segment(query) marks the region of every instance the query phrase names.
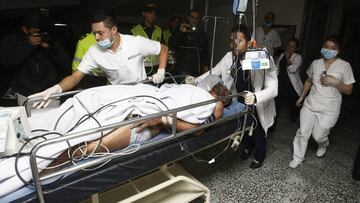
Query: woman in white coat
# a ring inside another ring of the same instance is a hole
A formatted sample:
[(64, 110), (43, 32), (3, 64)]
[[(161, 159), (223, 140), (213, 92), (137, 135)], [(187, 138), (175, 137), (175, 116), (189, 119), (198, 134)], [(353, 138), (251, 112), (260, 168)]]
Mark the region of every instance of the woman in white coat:
[[(255, 147), (255, 158), (251, 163), (250, 168), (257, 168), (261, 167), (266, 156), (266, 142), (265, 138), (268, 129), (273, 125), (276, 114), (274, 98), (276, 97), (278, 88), (277, 71), (275, 64), (271, 57), (270, 64), (270, 69), (266, 70), (260, 70), (250, 71), (250, 81), (246, 75), (249, 72), (244, 72), (241, 67), (241, 61), (243, 58), (246, 51), (250, 44), (250, 29), (244, 25), (233, 27), (230, 39), (230, 44), (232, 51), (228, 52), (217, 65), (213, 68), (211, 73), (220, 76), (223, 82), (228, 88), (233, 93), (249, 90), (245, 97), (245, 103), (252, 106), (255, 110), (255, 114), (260, 124), (253, 132), (253, 136), (244, 136), (244, 142), (246, 147), (242, 155), (242, 159), (248, 159), (252, 151)], [(210, 72), (206, 72), (195, 80), (199, 81), (206, 77)], [(251, 80), (251, 85), (248, 84)]]
[(303, 84), (300, 77), (300, 70), (302, 63), (302, 58), (300, 54), (296, 53), (299, 45), (299, 39), (293, 38), (289, 40), (289, 41), (283, 53), (279, 57), (276, 63), (278, 70), (278, 79), (279, 83), (278, 87), (278, 96), (276, 99), (276, 109), (278, 113), (284, 104), (287, 104), (289, 108), (289, 116), (291, 121), (296, 121), (299, 112), (299, 108), (295, 104), (297, 99), (300, 95), (303, 88)]
[[(315, 156), (323, 157), (326, 153), (329, 142), (328, 135), (330, 134), (330, 130), (336, 123), (339, 117), (342, 98), (342, 93), (347, 94), (351, 94), (355, 80), (353, 74), (352, 69), (349, 63), (337, 57), (341, 47), (341, 43), (338, 36), (330, 36), (325, 41), (321, 50), (322, 58), (313, 61), (307, 72), (308, 77), (300, 96), (296, 103), (299, 107), (303, 102), (303, 106), (300, 113), (300, 127), (297, 132), (293, 142), (294, 151), (293, 158), (289, 165), (291, 168), (295, 168), (303, 162), (309, 138), (312, 134), (318, 145), (318, 149)], [(309, 94), (306, 98), (307, 92)]]

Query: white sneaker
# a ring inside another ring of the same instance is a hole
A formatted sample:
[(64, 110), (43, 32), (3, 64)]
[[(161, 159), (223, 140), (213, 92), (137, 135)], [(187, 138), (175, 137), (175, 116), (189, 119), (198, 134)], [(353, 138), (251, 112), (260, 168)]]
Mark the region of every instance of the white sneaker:
[(295, 168), (303, 162), (302, 160), (294, 159), (289, 163), (289, 167), (294, 168)]
[(317, 149), (316, 156), (320, 158), (324, 157), (326, 153), (327, 149), (327, 145), (326, 147), (320, 147)]

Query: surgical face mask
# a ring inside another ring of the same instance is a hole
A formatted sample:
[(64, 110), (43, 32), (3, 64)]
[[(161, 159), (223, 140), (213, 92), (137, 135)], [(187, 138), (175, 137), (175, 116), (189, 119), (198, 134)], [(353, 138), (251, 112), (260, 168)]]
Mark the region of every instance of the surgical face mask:
[(274, 24), (273, 23), (268, 21), (264, 21), (264, 26), (269, 27), (270, 27)]
[(99, 46), (104, 49), (106, 49), (110, 48), (113, 44), (114, 43), (114, 39), (110, 41), (109, 37), (108, 39), (107, 39), (97, 42), (98, 46)]
[(339, 52), (335, 50), (325, 49), (327, 48), (322, 48), (321, 51), (321, 53), (325, 59), (332, 59), (336, 57), (338, 53)]

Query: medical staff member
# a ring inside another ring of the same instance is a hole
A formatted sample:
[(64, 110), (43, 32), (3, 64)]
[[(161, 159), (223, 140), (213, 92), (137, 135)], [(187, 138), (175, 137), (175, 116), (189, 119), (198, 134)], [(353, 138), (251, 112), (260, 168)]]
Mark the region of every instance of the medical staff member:
[(289, 164), (290, 168), (295, 168), (303, 162), (309, 139), (312, 134), (318, 144), (318, 148), (316, 154), (319, 158), (323, 157), (326, 153), (329, 142), (328, 136), (331, 128), (335, 125), (339, 117), (342, 98), (342, 93), (350, 95), (352, 93), (353, 85), (355, 81), (351, 67), (349, 63), (339, 58), (338, 55), (341, 49), (341, 43), (338, 36), (333, 35), (328, 37), (325, 41), (321, 50), (322, 58), (313, 61), (307, 72), (308, 77), (300, 96), (296, 102), (296, 104), (300, 106), (303, 102), (303, 106), (300, 113), (300, 127), (297, 131), (293, 143), (294, 150), (293, 159)]
[(280, 37), (277, 31), (272, 28), (273, 24), (275, 20), (275, 14), (272, 12), (267, 12), (264, 17), (264, 22), (262, 26), (256, 28), (255, 37), (258, 47), (267, 48), (268, 51), (271, 56), (274, 56), (274, 53), (276, 53), (277, 49), (282, 45)]
[(298, 117), (299, 112), (299, 108), (295, 104), (297, 99), (300, 95), (303, 88), (303, 83), (300, 76), (300, 70), (302, 63), (302, 56), (296, 52), (299, 46), (299, 40), (295, 38), (291, 38), (288, 43), (285, 50), (281, 54), (277, 60), (276, 64), (278, 68), (278, 79), (279, 83), (278, 87), (278, 96), (276, 99), (276, 108), (278, 112), (281, 107), (282, 109), (283, 104), (287, 103), (289, 107), (289, 116), (291, 121), (295, 121)]
[[(163, 43), (162, 35), (162, 29), (158, 26), (155, 24), (157, 18), (158, 8), (156, 4), (149, 3), (144, 6), (142, 14), (144, 18), (144, 20), (143, 24), (139, 24), (132, 28), (131, 30), (132, 34), (136, 36), (140, 36), (153, 40)], [(148, 74), (152, 74), (158, 68), (159, 62), (159, 56), (157, 55), (150, 55), (152, 56), (147, 56), (145, 59), (145, 65), (146, 73)]]
[[(245, 96), (245, 104), (249, 105), (253, 105), (255, 117), (258, 119), (258, 126), (253, 131), (253, 136), (244, 136), (244, 142), (246, 146), (241, 156), (243, 160), (249, 158), (253, 149), (255, 148), (255, 157), (249, 167), (254, 169), (261, 167), (266, 156), (266, 141), (265, 139), (267, 131), (273, 124), (276, 114), (274, 98), (277, 94), (278, 86), (277, 73), (277, 69), (271, 57), (269, 70), (256, 70), (248, 72), (243, 71), (241, 64), (247, 49), (250, 45), (250, 40), (251, 36), (250, 29), (244, 25), (233, 27), (230, 39), (230, 46), (232, 50), (225, 55), (217, 65), (213, 68), (211, 73), (220, 76), (223, 82), (232, 93), (240, 92), (249, 90)], [(206, 72), (195, 80), (200, 81), (210, 73)]]
[(139, 36), (123, 35), (118, 32), (116, 18), (103, 10), (99, 10), (94, 16), (91, 25), (97, 44), (91, 47), (86, 54), (79, 65), (77, 70), (69, 76), (64, 78), (60, 83), (42, 92), (29, 96), (29, 98), (39, 97), (43, 97), (43, 101), (34, 103), (33, 106), (38, 108), (45, 107), (51, 102), (48, 99), (51, 95), (72, 89), (83, 79), (86, 74), (90, 74), (94, 69), (99, 68), (104, 72), (108, 80), (112, 84), (117, 84), (135, 82), (143, 80), (147, 77), (144, 66), (144, 62), (143, 58), (152, 55), (159, 55), (160, 62), (158, 72), (152, 75), (152, 79), (154, 83), (161, 83), (164, 78), (168, 55), (168, 47), (156, 41), (150, 40)]

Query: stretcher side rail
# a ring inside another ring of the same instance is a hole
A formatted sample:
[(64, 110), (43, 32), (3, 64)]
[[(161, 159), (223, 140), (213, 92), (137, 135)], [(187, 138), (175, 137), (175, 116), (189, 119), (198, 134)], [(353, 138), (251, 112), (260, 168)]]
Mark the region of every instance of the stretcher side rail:
[[(34, 97), (36, 98), (26, 99), (22, 105), (23, 106), (25, 106), (26, 111), (29, 118), (31, 115), (31, 110), (32, 109), (28, 108), (30, 104), (32, 104), (38, 101), (42, 101), (43, 99), (43, 97)], [(71, 96), (81, 92), (85, 90), (80, 89), (80, 90), (69, 91), (52, 95), (48, 98), (51, 99), (56, 99), (67, 96)], [(123, 83), (120, 85), (130, 85), (143, 84), (147, 84), (152, 83), (152, 80), (148, 79), (144, 79), (146, 80), (139, 81), (137, 82)], [(175, 75), (177, 76), (166, 77), (165, 76), (164, 81), (172, 79), (174, 80), (180, 78), (184, 78), (188, 76), (186, 75)]]
[[(52, 144), (61, 142), (72, 139), (89, 134), (94, 133), (100, 132), (112, 129), (140, 121), (172, 114), (173, 123), (172, 132), (171, 136), (167, 137), (166, 139), (162, 139), (157, 142), (147, 144), (143, 145), (140, 149), (155, 145), (162, 142), (195, 132), (199, 130), (204, 129), (210, 126), (218, 124), (226, 121), (230, 119), (230, 117), (224, 118), (205, 125), (202, 125), (196, 128), (191, 129), (178, 133), (176, 131), (176, 114), (177, 112), (204, 105), (212, 103), (219, 101), (218, 99), (214, 99), (206, 101), (174, 109), (135, 119), (118, 123), (90, 129), (84, 131), (73, 133), (67, 134), (63, 137), (56, 138), (41, 142), (34, 146), (30, 154), (30, 162), (33, 179), (39, 202), (45, 202), (41, 186), (40, 179), (36, 159), (36, 155), (38, 150), (43, 147)], [(102, 163), (122, 155), (108, 155), (110, 156), (98, 158), (94, 160), (87, 162), (79, 166), (75, 166), (68, 169), (63, 170), (44, 177), (41, 180), (49, 178), (69, 172), (75, 171)], [(224, 98), (229, 98), (238, 97), (243, 95), (243, 93), (237, 93), (239, 94), (230, 95)], [(240, 115), (234, 115), (235, 118)], [(245, 112), (240, 112), (243, 114)]]

